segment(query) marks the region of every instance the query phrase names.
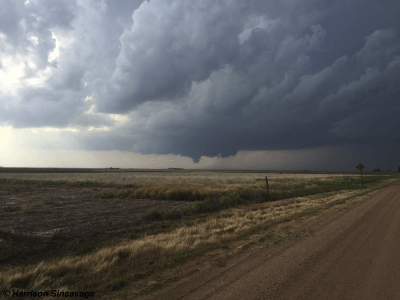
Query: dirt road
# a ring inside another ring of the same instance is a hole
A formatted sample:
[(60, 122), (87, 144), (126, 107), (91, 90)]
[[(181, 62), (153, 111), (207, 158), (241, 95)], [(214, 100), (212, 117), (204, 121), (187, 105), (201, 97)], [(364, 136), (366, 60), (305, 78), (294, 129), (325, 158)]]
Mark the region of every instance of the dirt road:
[(325, 214), (316, 221), (307, 224), (300, 228), (309, 228), (314, 234), (291, 241), (285, 241), (276, 245), (272, 244), (262, 249), (246, 253), (228, 262), (225, 267), (204, 266), (198, 272), (165, 289), (144, 297), (142, 299), (262, 299), (364, 299), (400, 299), (400, 183), (382, 190), (363, 202), (350, 206), (344, 210)]

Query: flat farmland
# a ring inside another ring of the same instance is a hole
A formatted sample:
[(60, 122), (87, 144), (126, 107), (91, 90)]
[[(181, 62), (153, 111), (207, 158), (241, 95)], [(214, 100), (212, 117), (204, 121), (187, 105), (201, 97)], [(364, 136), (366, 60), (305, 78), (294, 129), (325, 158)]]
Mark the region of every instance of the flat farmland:
[(344, 176), (361, 176), (358, 174), (330, 174), (316, 173), (310, 174), (279, 172), (274, 173), (258, 172), (246, 172), (240, 171), (236, 172), (230, 171), (226, 172), (222, 171), (193, 171), (191, 170), (185, 171), (125, 171), (101, 170), (103, 171), (95, 171), (88, 173), (0, 173), (0, 178), (6, 179), (23, 180), (49, 181), (72, 182), (85, 182), (118, 183), (143, 182), (196, 182), (200, 183), (215, 182), (227, 183), (236, 182), (252, 182), (258, 179), (265, 179), (265, 175), (270, 179), (276, 179), (297, 178), (301, 179), (320, 178)]
[[(358, 174), (308, 174), (279, 172), (207, 171), (167, 170), (149, 171), (95, 170), (74, 173), (70, 172), (58, 173), (54, 170), (45, 170), (40, 173), (6, 172), (0, 174), (0, 267), (0, 289), (11, 288), (26, 290), (55, 285), (60, 290), (96, 288), (107, 299), (126, 299), (127, 295), (119, 298), (112, 293), (130, 282), (133, 295), (142, 295), (155, 290), (153, 277), (193, 257), (199, 257), (205, 253), (230, 249), (229, 243), (248, 238), (261, 228), (284, 224), (296, 225), (297, 221), (325, 210), (344, 206), (354, 198), (366, 195), (399, 181), (399, 176), (365, 176), (363, 187)], [(280, 241), (281, 236), (266, 235), (273, 241)], [(269, 192), (266, 188), (265, 175), (269, 181)], [(179, 279), (179, 275), (174, 274), (172, 278)], [(165, 274), (165, 282), (171, 279)]]
[[(180, 212), (190, 201), (159, 200), (149, 199), (115, 199), (95, 197), (100, 193), (117, 193), (121, 189), (98, 187), (54, 186), (14, 183), (0, 183), (0, 244), (5, 245), (0, 253), (0, 266), (6, 264), (22, 264), (42, 261), (42, 259), (77, 252), (88, 252), (99, 246), (99, 242), (112, 238), (126, 236), (145, 230), (151, 222), (145, 218), (148, 210), (155, 207), (161, 210), (173, 208)], [(52, 238), (52, 234), (60, 234), (56, 238)], [(81, 249), (74, 249), (80, 245)], [(70, 248), (66, 247), (70, 242)]]

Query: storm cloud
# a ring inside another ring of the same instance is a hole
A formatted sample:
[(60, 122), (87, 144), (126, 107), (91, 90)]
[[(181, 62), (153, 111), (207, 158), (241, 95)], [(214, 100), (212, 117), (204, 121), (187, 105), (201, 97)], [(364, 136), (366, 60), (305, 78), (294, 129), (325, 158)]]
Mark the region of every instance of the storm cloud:
[[(0, 10), (0, 78), (10, 78), (0, 84), (0, 123), (18, 128), (46, 127), (78, 129), (67, 133), (70, 149), (85, 150), (127, 151), (145, 154), (172, 154), (190, 157), (197, 163), (202, 157), (223, 156), (231, 159), (236, 154), (246, 160), (242, 151), (301, 151), (305, 149), (322, 149), (317, 164), (331, 169), (340, 159), (342, 168), (349, 164), (348, 157), (356, 160), (353, 150), (371, 164), (400, 163), (396, 149), (400, 149), (400, 25), (397, 19), (400, 12), (400, 3), (396, 1), (331, 1), (301, 0), (268, 1), (210, 0), (198, 1), (176, 0), (126, 1), (16, 1), (6, 0)], [(336, 159), (323, 164), (326, 152)], [(228, 158), (219, 166), (228, 167)], [(314, 155), (303, 154), (306, 160)], [(15, 75), (6, 77), (13, 69)]]

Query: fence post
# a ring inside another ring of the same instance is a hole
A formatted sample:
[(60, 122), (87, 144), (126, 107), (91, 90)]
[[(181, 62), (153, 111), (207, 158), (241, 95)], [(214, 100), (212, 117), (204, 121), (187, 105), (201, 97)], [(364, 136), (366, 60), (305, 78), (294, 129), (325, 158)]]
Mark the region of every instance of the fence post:
[(269, 188), (268, 179), (266, 175), (266, 183), (267, 189), (267, 193), (268, 201), (270, 197), (269, 194)]
[(360, 170), (361, 174), (362, 186), (363, 188), (363, 181), (362, 174), (362, 170)]

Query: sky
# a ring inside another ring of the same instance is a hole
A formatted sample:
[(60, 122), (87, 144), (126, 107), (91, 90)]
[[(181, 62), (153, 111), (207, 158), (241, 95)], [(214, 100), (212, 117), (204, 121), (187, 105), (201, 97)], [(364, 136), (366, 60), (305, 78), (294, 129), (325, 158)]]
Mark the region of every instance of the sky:
[(1, 0), (0, 11), (0, 167), (166, 168), (211, 169), (310, 170), (357, 171), (356, 166), (361, 162), (366, 170), (398, 168), (400, 163), (400, 1), (396, 0), (171, 0), (25, 0)]

